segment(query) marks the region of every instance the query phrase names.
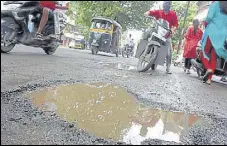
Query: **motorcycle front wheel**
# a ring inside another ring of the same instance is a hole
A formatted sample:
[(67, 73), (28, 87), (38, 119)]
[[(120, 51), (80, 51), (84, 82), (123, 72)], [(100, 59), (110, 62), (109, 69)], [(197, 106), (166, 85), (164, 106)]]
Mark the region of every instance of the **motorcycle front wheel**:
[(137, 66), (137, 70), (140, 72), (144, 72), (150, 69), (157, 57), (158, 53), (158, 46), (153, 45), (145, 49), (141, 56), (140, 56)]

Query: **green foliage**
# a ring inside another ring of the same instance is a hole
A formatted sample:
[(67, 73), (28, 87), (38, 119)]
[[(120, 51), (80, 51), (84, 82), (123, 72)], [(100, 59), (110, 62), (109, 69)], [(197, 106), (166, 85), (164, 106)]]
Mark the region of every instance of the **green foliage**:
[[(177, 44), (179, 40), (180, 36), (182, 32), (185, 12), (185, 10), (187, 6), (187, 2), (185, 1), (173, 1), (172, 8), (175, 12), (176, 11), (178, 17), (179, 25), (178, 29), (177, 29), (176, 33), (173, 38), (173, 44)], [(190, 22), (192, 22), (196, 14), (197, 10), (198, 9), (196, 5), (196, 1), (190, 1), (190, 4), (187, 17), (185, 27), (187, 30), (187, 26), (188, 28)]]
[(146, 1), (148, 2), (140, 1), (71, 1), (69, 11), (66, 13), (69, 15), (74, 12), (76, 11), (76, 15), (70, 18), (75, 20), (77, 24), (82, 25), (84, 28), (82, 33), (87, 36), (89, 31), (89, 28), (91, 24), (91, 19), (96, 16), (104, 16), (109, 17), (113, 19), (117, 17), (119, 22), (122, 26), (123, 30), (125, 30), (129, 28), (134, 28), (138, 29), (145, 28), (146, 24), (144, 20), (143, 14), (151, 8), (154, 2), (155, 1)]
[[(123, 30), (124, 31), (131, 28), (136, 29), (145, 29), (149, 23), (144, 18), (143, 14), (150, 9), (153, 5), (155, 1), (101, 1), (71, 1), (69, 10), (67, 14), (71, 19), (75, 20), (76, 24), (80, 25), (83, 29), (82, 30), (82, 34), (83, 34), (87, 37), (91, 23), (91, 19), (96, 16), (104, 16), (109, 17), (113, 19), (117, 17), (119, 22), (122, 26)], [(173, 1), (172, 8), (177, 13), (179, 22), (179, 26), (173, 39), (174, 44), (178, 43), (182, 30), (183, 26), (184, 14), (185, 8), (186, 10), (187, 1)], [(195, 2), (191, 1), (190, 4), (189, 10), (185, 27), (187, 28), (189, 24), (193, 19), (196, 13), (197, 9)], [(74, 13), (76, 15), (71, 15)]]

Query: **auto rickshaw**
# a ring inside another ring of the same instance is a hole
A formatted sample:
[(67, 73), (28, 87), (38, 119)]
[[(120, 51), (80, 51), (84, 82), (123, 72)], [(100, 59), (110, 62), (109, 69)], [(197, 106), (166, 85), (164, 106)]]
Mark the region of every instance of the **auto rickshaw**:
[(120, 24), (113, 20), (109, 18), (98, 16), (99, 17), (95, 17), (90, 21), (92, 22), (90, 30), (89, 39), (89, 45), (93, 55), (95, 55), (99, 52), (97, 51), (109, 53), (116, 54), (116, 57), (118, 57), (120, 44), (121, 36), (121, 30), (122, 28)]
[(85, 45), (85, 40), (83, 39), (74, 39), (76, 40), (72, 40), (69, 44), (70, 49), (71, 48), (80, 49), (84, 50), (86, 46)]

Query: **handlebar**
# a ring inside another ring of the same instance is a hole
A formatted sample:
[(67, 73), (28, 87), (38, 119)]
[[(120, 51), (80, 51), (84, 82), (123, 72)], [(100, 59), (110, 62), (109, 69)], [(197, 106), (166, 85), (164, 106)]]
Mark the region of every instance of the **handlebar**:
[(151, 18), (149, 19), (155, 20), (156, 23), (160, 26), (167, 30), (171, 33), (172, 33), (171, 29), (165, 27), (161, 25), (155, 17), (151, 16), (144, 16), (147, 18)]

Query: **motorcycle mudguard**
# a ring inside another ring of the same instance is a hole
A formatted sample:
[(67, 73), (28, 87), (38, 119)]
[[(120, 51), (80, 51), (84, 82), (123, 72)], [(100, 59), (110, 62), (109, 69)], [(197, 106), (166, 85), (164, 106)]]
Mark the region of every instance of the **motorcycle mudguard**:
[(164, 65), (168, 51), (168, 46), (162, 45), (160, 45), (158, 50), (158, 54), (156, 59), (154, 63), (154, 64), (164, 66)]
[(9, 28), (11, 28), (15, 30), (20, 27), (19, 26), (18, 23), (17, 25), (14, 19), (10, 17), (3, 17), (5, 18), (1, 18), (1, 28), (3, 26)]
[(148, 46), (154, 45), (160, 47), (160, 44), (158, 42), (154, 41), (150, 41), (148, 42), (147, 40), (141, 39), (137, 47), (137, 48), (135, 56), (137, 58), (139, 58), (143, 52), (146, 48)]

